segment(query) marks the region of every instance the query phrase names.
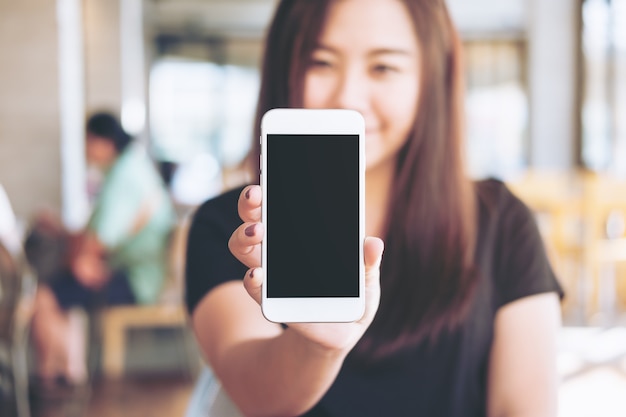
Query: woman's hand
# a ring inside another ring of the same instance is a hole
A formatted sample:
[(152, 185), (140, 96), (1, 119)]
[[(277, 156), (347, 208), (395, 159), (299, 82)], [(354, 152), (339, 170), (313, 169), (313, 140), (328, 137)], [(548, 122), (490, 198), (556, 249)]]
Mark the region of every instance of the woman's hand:
[[(306, 340), (325, 349), (343, 351), (347, 353), (356, 344), (372, 321), (378, 308), (380, 296), (379, 268), (384, 246), (381, 238), (367, 237), (364, 244), (365, 280), (365, 289), (366, 307), (364, 315), (360, 320), (352, 323), (290, 323), (289, 328), (293, 330)], [(239, 214), (244, 223), (234, 231), (229, 241), (229, 249), (235, 257), (250, 268), (244, 279), (244, 285), (249, 295), (259, 304), (261, 303), (261, 289), (264, 271), (260, 268), (261, 258), (261, 243), (264, 236), (264, 229), (261, 223), (261, 208), (262, 192), (260, 186), (249, 186), (244, 189), (240, 196), (238, 206)]]
[(99, 241), (96, 236), (88, 232), (84, 232), (79, 235), (76, 235), (73, 240), (70, 258), (70, 267), (77, 280), (84, 286), (93, 290), (98, 290), (104, 287), (108, 281), (110, 273), (104, 260), (105, 251), (104, 247)]

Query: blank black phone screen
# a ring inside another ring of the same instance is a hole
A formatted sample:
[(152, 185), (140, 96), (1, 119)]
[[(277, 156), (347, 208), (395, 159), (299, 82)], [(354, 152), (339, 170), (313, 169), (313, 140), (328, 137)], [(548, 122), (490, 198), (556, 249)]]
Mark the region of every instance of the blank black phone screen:
[(359, 233), (359, 135), (279, 134), (268, 134), (266, 148), (266, 167), (263, 173), (266, 177), (266, 275), (267, 294), (268, 298), (325, 297), (359, 297), (360, 238)]

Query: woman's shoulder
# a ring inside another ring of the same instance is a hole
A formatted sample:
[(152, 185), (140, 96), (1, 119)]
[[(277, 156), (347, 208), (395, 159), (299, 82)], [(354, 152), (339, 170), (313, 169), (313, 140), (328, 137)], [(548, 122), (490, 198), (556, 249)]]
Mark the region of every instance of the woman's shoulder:
[(527, 205), (508, 187), (504, 181), (494, 178), (488, 178), (475, 181), (475, 186), (477, 198), (481, 208), (485, 209), (492, 215), (498, 213), (511, 215), (528, 214), (530, 211)]
[[(243, 223), (238, 213), (238, 199), (243, 186), (226, 191), (221, 194), (206, 201), (198, 207), (192, 216), (188, 235), (187, 250), (188, 274), (192, 271), (201, 271), (203, 275), (208, 267), (214, 267), (218, 266), (217, 258), (222, 262), (230, 262), (231, 255), (228, 249), (228, 240), (236, 228)], [(204, 265), (211, 258), (211, 266)]]
[(492, 178), (475, 181), (476, 197), (481, 235), (483, 239), (493, 239), (506, 242), (512, 236), (522, 233), (534, 234), (535, 222), (535, 216), (530, 207), (511, 190), (503, 180)]
[(476, 182), (477, 195), (480, 203), (482, 247), (491, 254), (487, 256), (493, 264), (496, 304), (501, 306), (525, 296), (546, 292), (557, 292), (562, 298), (563, 292), (549, 262), (534, 213), (502, 180), (488, 179)]
[(191, 313), (205, 294), (218, 285), (228, 280), (239, 279), (244, 275), (247, 268), (236, 259), (230, 252), (228, 248), (228, 241), (233, 232), (243, 221), (239, 218), (237, 207), (239, 196), (244, 187), (242, 186), (224, 192), (219, 195), (208, 200), (199, 206), (194, 214), (188, 236), (185, 268), (186, 286), (186, 300), (188, 309)]
[(241, 223), (238, 213), (238, 200), (242, 190), (247, 185), (243, 185), (226, 191), (219, 195), (209, 199), (200, 205), (196, 210), (193, 216), (193, 225), (210, 223), (223, 225), (230, 229), (230, 225), (234, 223)]
[(135, 192), (141, 192), (144, 187), (151, 187), (155, 184), (159, 184), (160, 176), (154, 162), (145, 146), (140, 143), (132, 142), (120, 152), (106, 176), (108, 182), (119, 184), (122, 188), (131, 189)]
[(484, 179), (476, 180), (475, 184), (478, 196), (482, 200), (488, 201), (492, 203), (501, 203), (511, 198), (512, 194), (504, 181), (496, 178), (489, 177)]

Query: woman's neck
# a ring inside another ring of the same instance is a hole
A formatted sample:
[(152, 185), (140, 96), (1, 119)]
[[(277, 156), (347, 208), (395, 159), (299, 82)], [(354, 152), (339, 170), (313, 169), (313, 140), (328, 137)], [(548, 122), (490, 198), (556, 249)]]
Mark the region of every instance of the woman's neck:
[(384, 237), (392, 186), (396, 166), (395, 160), (388, 163), (382, 164), (366, 171), (365, 200), (366, 221), (365, 225), (366, 229), (366, 235), (380, 237)]

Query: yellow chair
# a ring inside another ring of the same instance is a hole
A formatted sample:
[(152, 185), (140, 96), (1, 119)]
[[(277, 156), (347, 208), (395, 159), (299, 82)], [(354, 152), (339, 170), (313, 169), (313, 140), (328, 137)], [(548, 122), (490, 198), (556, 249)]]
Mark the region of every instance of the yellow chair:
[(530, 170), (520, 177), (506, 183), (509, 187), (534, 213), (549, 259), (558, 278), (566, 293), (566, 297), (562, 304), (562, 312), (577, 322), (585, 319), (589, 296), (584, 278), (585, 226), (585, 214), (583, 179), (583, 173), (575, 171), (546, 171)]
[(585, 214), (588, 227), (586, 238), (586, 257), (585, 261), (592, 281), (593, 301), (593, 313), (595, 324), (609, 325), (618, 316), (620, 308), (619, 303), (626, 304), (626, 291), (625, 285), (626, 271), (620, 268), (626, 261), (626, 179), (615, 178), (609, 175), (588, 174), (585, 179)]
[[(135, 305), (107, 307), (100, 314), (99, 323), (102, 340), (102, 370), (105, 377), (110, 378), (118, 378), (124, 375), (128, 332), (133, 329), (140, 329), (166, 327), (178, 327), (184, 330), (188, 325), (188, 319), (183, 300), (184, 261), (189, 219), (184, 218), (174, 230), (170, 249), (169, 268), (169, 275), (159, 301), (152, 305)], [(181, 333), (181, 341), (187, 355), (187, 369), (190, 373), (194, 373), (199, 361), (189, 357), (191, 351), (186, 336)]]

